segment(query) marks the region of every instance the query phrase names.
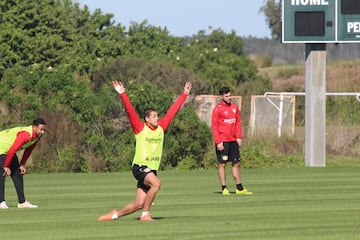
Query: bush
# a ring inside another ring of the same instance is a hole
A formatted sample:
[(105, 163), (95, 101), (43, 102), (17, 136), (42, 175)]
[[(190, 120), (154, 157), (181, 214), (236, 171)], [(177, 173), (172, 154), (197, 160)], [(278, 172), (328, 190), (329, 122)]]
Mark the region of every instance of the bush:
[(303, 166), (304, 164), (303, 143), (295, 139), (287, 137), (282, 137), (278, 138), (274, 137), (275, 138), (250, 139), (241, 149), (242, 167), (247, 168), (257, 168), (280, 167), (292, 167)]
[(291, 77), (295, 75), (302, 74), (302, 70), (303, 71), (300, 67), (294, 66), (296, 67), (290, 67), (280, 68), (277, 73), (276, 76), (278, 78), (282, 79), (286, 79)]

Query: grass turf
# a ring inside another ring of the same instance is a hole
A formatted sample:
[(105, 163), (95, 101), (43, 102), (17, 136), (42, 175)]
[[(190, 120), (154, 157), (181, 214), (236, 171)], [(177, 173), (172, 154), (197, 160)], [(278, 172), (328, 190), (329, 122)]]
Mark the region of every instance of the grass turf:
[[(128, 240), (137, 239), (177, 240), (196, 239), (249, 239), (253, 240), (260, 239), (312, 240), (317, 239), (331, 240), (346, 239), (360, 239), (360, 204), (360, 175), (356, 167), (328, 167), (322, 168), (266, 169), (242, 169), (242, 178), (245, 186), (255, 194), (240, 196), (235, 195), (221, 196), (216, 170), (176, 171), (160, 171), (159, 176), (162, 182), (162, 187), (152, 208), (152, 215), (158, 221), (152, 222), (138, 222), (140, 212), (124, 217), (119, 220), (99, 223), (96, 218), (112, 209), (121, 207), (134, 199), (135, 189), (135, 181), (130, 173), (52, 174), (29, 174), (25, 176), (25, 189), (28, 200), (39, 205), (39, 209), (17, 209), (15, 192), (10, 177), (6, 183), (6, 193), (9, 209), (0, 210), (0, 225), (1, 239), (124, 239)], [(231, 192), (235, 191), (228, 167), (228, 186)]]

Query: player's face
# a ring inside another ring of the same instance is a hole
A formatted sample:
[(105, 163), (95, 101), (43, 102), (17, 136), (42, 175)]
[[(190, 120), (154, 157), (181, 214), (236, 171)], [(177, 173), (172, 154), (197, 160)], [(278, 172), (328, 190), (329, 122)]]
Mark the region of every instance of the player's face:
[(226, 104), (230, 104), (231, 102), (231, 92), (227, 93), (222, 95), (222, 99)]
[(149, 125), (153, 127), (157, 127), (158, 125), (158, 119), (159, 121), (158, 113), (156, 111), (152, 111), (149, 116), (150, 117), (146, 117), (146, 121)]
[(37, 138), (38, 137), (42, 137), (40, 136), (44, 135), (46, 127), (46, 125), (41, 124), (37, 126), (33, 126), (33, 130)]

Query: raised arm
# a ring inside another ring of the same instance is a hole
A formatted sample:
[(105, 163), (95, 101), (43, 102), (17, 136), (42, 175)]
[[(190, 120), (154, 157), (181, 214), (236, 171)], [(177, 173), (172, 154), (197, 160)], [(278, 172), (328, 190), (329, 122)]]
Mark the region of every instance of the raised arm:
[(118, 80), (113, 80), (112, 83), (115, 90), (121, 95), (123, 93), (125, 93), (125, 88), (123, 84), (122, 83), (117, 81)]
[(159, 124), (164, 130), (165, 131), (168, 127), (174, 117), (181, 107), (184, 102), (185, 102), (186, 98), (189, 94), (191, 89), (192, 89), (192, 85), (191, 82), (186, 82), (184, 87), (184, 91), (183, 92), (171, 106), (165, 115), (159, 120)]
[(113, 80), (112, 83), (113, 86), (116, 91), (118, 92), (123, 103), (126, 111), (128, 115), (129, 120), (135, 134), (139, 133), (143, 128), (144, 126), (144, 124), (139, 117), (129, 99), (125, 92), (125, 88), (123, 84), (123, 83), (116, 81), (118, 80)]

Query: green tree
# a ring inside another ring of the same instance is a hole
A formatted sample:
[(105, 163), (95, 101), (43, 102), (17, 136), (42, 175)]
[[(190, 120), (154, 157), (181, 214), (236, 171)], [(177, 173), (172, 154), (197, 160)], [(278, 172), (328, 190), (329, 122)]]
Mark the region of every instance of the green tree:
[(234, 31), (230, 33), (226, 33), (220, 29), (217, 29), (208, 35), (205, 35), (203, 31), (201, 31), (189, 41), (178, 62), (179, 65), (185, 68), (192, 70), (203, 79), (209, 81), (211, 88), (210, 93), (217, 94), (219, 87), (226, 85), (236, 90), (242, 83), (255, 80), (257, 71), (255, 67), (248, 57), (243, 53), (242, 48), (243, 44), (242, 40)]
[(20, 65), (25, 66), (36, 64), (46, 67), (55, 67), (66, 64), (81, 73), (89, 73), (96, 68), (105, 64), (108, 59), (112, 59), (121, 55), (123, 50), (122, 40), (125, 38), (124, 29), (121, 25), (114, 26), (113, 14), (102, 14), (101, 10), (97, 9), (91, 14), (88, 8), (81, 9), (78, 3), (73, 3), (69, 0), (46, 0), (26, 1), (14, 0), (12, 1), (1, 1), (0, 26), (0, 54), (4, 57), (0, 59), (0, 71), (12, 67)]
[(187, 106), (182, 109), (173, 120), (165, 136), (164, 151), (164, 160), (162, 164), (162, 168), (174, 168), (180, 165), (182, 169), (194, 169), (203, 168), (205, 165), (204, 155), (208, 152), (208, 146), (212, 144), (212, 135), (210, 130), (206, 123), (200, 121), (193, 107)]
[(281, 30), (281, 5), (280, 1), (272, 0), (267, 0), (264, 4), (260, 9), (260, 13), (261, 12), (265, 15), (266, 21), (270, 30), (271, 30), (271, 36), (276, 39), (280, 38)]

